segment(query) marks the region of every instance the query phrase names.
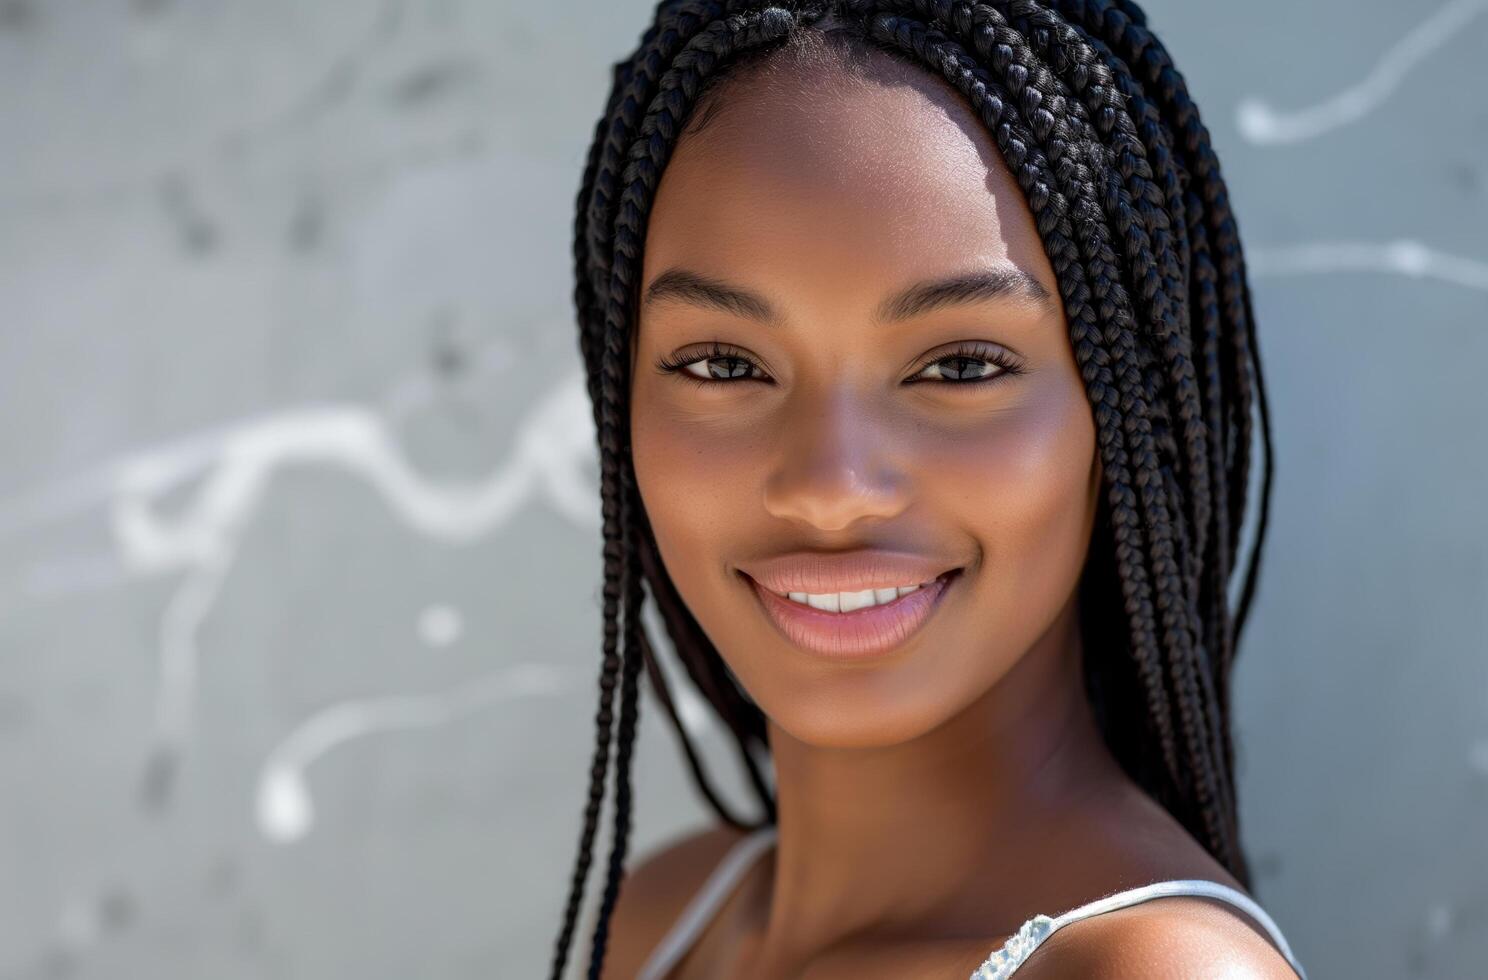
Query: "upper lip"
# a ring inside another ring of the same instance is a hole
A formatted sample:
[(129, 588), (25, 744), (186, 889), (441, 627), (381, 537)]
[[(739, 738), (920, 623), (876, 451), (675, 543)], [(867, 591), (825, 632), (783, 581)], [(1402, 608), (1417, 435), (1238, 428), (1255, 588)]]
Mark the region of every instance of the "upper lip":
[(853, 592), (929, 582), (959, 567), (943, 560), (910, 553), (875, 549), (832, 553), (803, 551), (784, 554), (739, 566), (740, 570), (769, 590), (782, 594), (792, 592), (818, 594)]

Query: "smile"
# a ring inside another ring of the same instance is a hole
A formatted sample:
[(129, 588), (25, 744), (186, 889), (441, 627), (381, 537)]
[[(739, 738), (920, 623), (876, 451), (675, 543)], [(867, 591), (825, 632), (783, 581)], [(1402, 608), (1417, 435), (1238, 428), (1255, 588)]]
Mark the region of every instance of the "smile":
[(934, 582), (848, 592), (836, 592), (824, 594), (814, 594), (802, 592), (775, 593), (794, 602), (827, 612), (847, 613), (864, 608), (886, 605), (903, 596)]
[(955, 568), (928, 582), (850, 592), (817, 594), (805, 593), (775, 593), (742, 572), (770, 620), (788, 641), (809, 653), (836, 660), (859, 660), (888, 653), (902, 646), (925, 625), (963, 569)]

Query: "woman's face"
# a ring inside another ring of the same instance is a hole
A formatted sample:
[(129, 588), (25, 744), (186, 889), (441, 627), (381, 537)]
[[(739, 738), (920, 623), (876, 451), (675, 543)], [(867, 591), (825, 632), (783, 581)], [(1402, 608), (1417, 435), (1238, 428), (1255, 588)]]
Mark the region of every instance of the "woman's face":
[[(1057, 282), (1024, 199), (985, 128), (940, 81), (892, 67), (892, 83), (825, 77), (794, 83), (784, 76), (731, 87), (709, 127), (682, 140), (662, 176), (645, 239), (632, 378), (632, 448), (638, 485), (665, 567), (684, 601), (747, 691), (774, 723), (802, 742), (839, 747), (895, 744), (928, 732), (986, 693), (1071, 606), (1087, 551), (1101, 482), (1090, 406), (1072, 351)], [(875, 550), (919, 560), (921, 569), (895, 567), (901, 582), (960, 568), (914, 632), (872, 656), (825, 656), (778, 624), (748, 573), (767, 577), (817, 553), (830, 558)], [(996, 295), (892, 305), (912, 286), (967, 274), (1011, 282)]]

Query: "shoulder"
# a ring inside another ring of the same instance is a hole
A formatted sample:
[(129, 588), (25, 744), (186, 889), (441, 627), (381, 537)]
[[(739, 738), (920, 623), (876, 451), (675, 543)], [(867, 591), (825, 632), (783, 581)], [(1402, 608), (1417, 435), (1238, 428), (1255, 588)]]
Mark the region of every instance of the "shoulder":
[(622, 880), (610, 921), (604, 973), (608, 977), (633, 977), (724, 855), (745, 833), (725, 824), (694, 832), (657, 846), (632, 860)]
[(1099, 980), (1134, 980), (1152, 978), (1227, 977), (1236, 980), (1297, 980), (1297, 974), (1269, 938), (1269, 934), (1239, 909), (1225, 901), (1198, 896), (1169, 896), (1069, 923), (1045, 940), (1019, 971), (1019, 980), (1047, 980), (1075, 976)]

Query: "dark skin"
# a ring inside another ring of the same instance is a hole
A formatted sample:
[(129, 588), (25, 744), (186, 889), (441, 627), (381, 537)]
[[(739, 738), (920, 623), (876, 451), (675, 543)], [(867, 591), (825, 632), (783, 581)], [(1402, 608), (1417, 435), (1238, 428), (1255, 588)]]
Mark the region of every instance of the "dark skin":
[[(747, 294), (728, 311), (676, 289), (642, 304), (633, 344), (632, 443), (638, 484), (665, 565), (682, 598), (766, 716), (778, 792), (778, 845), (756, 861), (672, 977), (966, 977), (1032, 914), (1055, 914), (1113, 891), (1172, 877), (1240, 884), (1123, 772), (1101, 738), (1081, 685), (1081, 647), (1075, 596), (1103, 486), (1090, 405), (1073, 355), (1057, 282), (1025, 200), (983, 124), (944, 82), (886, 61), (875, 81), (826, 72), (771, 72), (730, 87), (721, 111), (704, 133), (683, 138), (663, 175), (645, 238), (641, 291), (676, 269)], [(891, 655), (851, 665), (805, 655), (774, 629), (736, 565), (784, 551), (875, 548), (915, 551), (965, 568), (933, 618)], [(1084, 920), (1054, 934), (1017, 977), (1296, 976), (1258, 926), (1225, 902), (1173, 896)], [(629, 869), (612, 922), (606, 977), (631, 977), (739, 832), (717, 827), (645, 857)], [(1011, 273), (1012, 289), (881, 323), (885, 300), (916, 284), (975, 271)], [(1014, 373), (989, 360), (934, 366), (966, 343), (1013, 355)], [(683, 354), (697, 360), (672, 374), (657, 370), (657, 360)], [(731, 349), (715, 373), (707, 369), (714, 341)], [(694, 377), (744, 376), (699, 387)]]

